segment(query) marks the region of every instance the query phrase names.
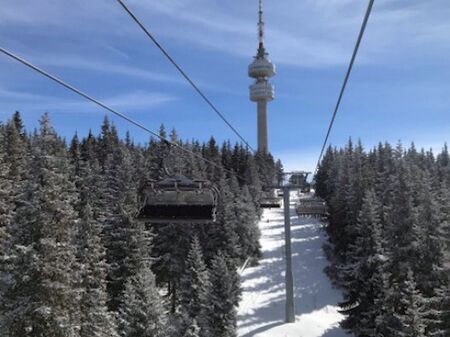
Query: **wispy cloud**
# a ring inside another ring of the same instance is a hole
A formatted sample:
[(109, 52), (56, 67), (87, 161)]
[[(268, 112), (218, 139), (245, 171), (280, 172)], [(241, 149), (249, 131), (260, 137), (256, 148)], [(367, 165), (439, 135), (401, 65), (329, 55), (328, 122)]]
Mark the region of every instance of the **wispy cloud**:
[(160, 93), (148, 92), (140, 91), (136, 91), (112, 97), (106, 98), (103, 101), (109, 105), (120, 109), (141, 110), (145, 110), (154, 108), (158, 106), (178, 100), (177, 97)]
[[(184, 116), (198, 116), (197, 112), (208, 109), (188, 87), (177, 87), (183, 81), (115, 1), (6, 0), (0, 12), (0, 43), (39, 65), (77, 84), (125, 112), (140, 113), (152, 108), (156, 114), (173, 106), (174, 116), (159, 115), (167, 124), (176, 123), (181, 132), (196, 133)], [(448, 135), (448, 130), (436, 130), (435, 125), (444, 125), (448, 114), (449, 99), (446, 80), (450, 73), (448, 58), (450, 54), (450, 6), (447, 0), (377, 0), (366, 33), (336, 127), (347, 125), (333, 131), (331, 141), (345, 140), (350, 135), (372, 134), (374, 139), (413, 134), (418, 140), (420, 132), (435, 132), (441, 135), (436, 142)], [(277, 90), (277, 100), (270, 106), (273, 118), (270, 125), (271, 139), (296, 132), (305, 122), (312, 131), (305, 147), (323, 141), (323, 133), (331, 110), (360, 27), (367, 0), (294, 0), (272, 1), (264, 1), (266, 8), (266, 43), (271, 58), (280, 70), (274, 80)], [(253, 137), (255, 118), (243, 118), (243, 113), (254, 113), (254, 106), (248, 103), (246, 67), (257, 47), (256, 35), (257, 1), (166, 0), (161, 1), (125, 0), (150, 30), (200, 87), (238, 128)], [(11, 66), (9, 59), (0, 58), (0, 85), (11, 90), (0, 90), (0, 111), (26, 108), (37, 111), (86, 112), (99, 111), (93, 106), (63, 91), (55, 90), (41, 79), (19, 65)], [(302, 151), (279, 154), (289, 167), (313, 167), (316, 153), (310, 155)], [(300, 140), (285, 139), (273, 145), (273, 150), (300, 147)], [(219, 119), (212, 132), (217, 136), (229, 137)], [(174, 92), (177, 96), (165, 95), (164, 90)], [(186, 99), (176, 103), (179, 96)]]
[[(277, 63), (301, 67), (328, 67), (347, 63), (366, 7), (366, 2), (358, 0), (286, 0), (282, 2), (266, 2), (267, 44), (272, 57)], [(156, 35), (184, 45), (190, 44), (240, 57), (248, 58), (255, 52), (256, 44), (256, 2), (213, 2), (206, 0), (187, 0), (151, 1), (129, 0), (129, 5)], [(447, 19), (450, 14), (450, 9), (445, 0), (426, 2), (415, 0), (394, 2), (389, 0), (378, 0), (375, 5), (359, 62), (370, 63), (387, 63), (400, 51), (427, 51), (450, 47), (442, 44), (450, 38), (450, 23)], [(24, 0), (18, 0), (7, 3), (0, 13), (0, 26), (3, 30), (26, 25), (55, 26), (53, 30), (46, 32), (51, 36), (67, 30), (74, 39), (84, 35), (100, 42), (106, 40), (120, 44), (132, 39), (142, 42), (143, 35), (114, 1), (110, 2), (82, 0), (72, 3), (50, 0), (43, 1), (35, 6)], [(105, 63), (101, 71), (109, 71), (132, 76), (166, 80), (163, 76), (115, 64)], [(95, 68), (99, 62), (92, 61), (92, 67), (77, 60), (72, 60), (76, 66)], [(66, 64), (63, 57), (58, 62)]]
[[(13, 110), (18, 110), (35, 111), (41, 113), (47, 111), (52, 111), (70, 113), (91, 113), (96, 111), (104, 113), (104, 111), (84, 99), (68, 99), (45, 95), (32, 94), (27, 92), (17, 91), (0, 88), (0, 97), (5, 99), (4, 103), (0, 103), (0, 108), (4, 113), (8, 113)], [(113, 96), (98, 98), (104, 103), (124, 113), (130, 113), (147, 111), (178, 100), (178, 97), (156, 92), (135, 91), (127, 93)]]
[[(276, 5), (269, 3), (267, 13), (267, 45), (272, 57), (277, 63), (302, 67), (326, 67), (347, 64), (366, 8), (366, 3), (359, 0), (310, 0), (302, 2), (288, 0)], [(132, 4), (144, 19), (155, 16), (155, 12), (167, 18), (167, 24), (161, 23), (164, 34), (174, 38), (242, 57), (248, 58), (254, 51), (256, 37), (255, 16), (255, 6), (251, 7), (249, 3), (239, 4), (233, 3), (234, 11), (230, 10), (230, 4), (208, 4), (200, 0), (160, 2), (144, 2), (133, 0)], [(445, 42), (450, 35), (450, 23), (446, 19), (436, 23), (436, 16), (429, 17), (430, 10), (434, 12), (433, 5), (416, 1), (402, 2), (402, 6), (395, 6), (389, 0), (381, 0), (376, 3), (364, 44), (364, 49), (359, 62), (366, 63), (386, 63), (400, 48), (404, 51), (420, 46), (435, 49), (437, 41)], [(410, 39), (411, 36), (420, 36), (420, 39)], [(450, 14), (448, 6), (442, 10)], [(175, 27), (173, 21), (179, 22)], [(436, 1), (444, 4), (442, 0)]]
[(157, 82), (184, 84), (184, 83), (177, 74), (168, 75), (161, 73), (149, 71), (141, 68), (112, 62), (107, 60), (101, 60), (93, 58), (83, 58), (76, 56), (65, 54), (53, 55), (42, 55), (37, 58), (36, 59), (39, 64), (56, 67), (78, 69), (100, 72), (109, 73), (126, 76)]

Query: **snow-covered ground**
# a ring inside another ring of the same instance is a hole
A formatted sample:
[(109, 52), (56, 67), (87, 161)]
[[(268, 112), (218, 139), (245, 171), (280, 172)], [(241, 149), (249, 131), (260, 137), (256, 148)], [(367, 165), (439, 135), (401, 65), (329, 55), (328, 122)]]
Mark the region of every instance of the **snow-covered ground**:
[(284, 273), (285, 269), (284, 250), (284, 220), (283, 209), (266, 209), (259, 226), (262, 232), (261, 242), (263, 255), (259, 266), (246, 268), (242, 273), (241, 277), (243, 294), (238, 313), (238, 336), (243, 337), (337, 337), (349, 336), (337, 325), (343, 317), (338, 311), (337, 303), (342, 299), (339, 290), (333, 288), (330, 281), (323, 271), (327, 261), (322, 250), (322, 246), (326, 239), (320, 220), (311, 218), (298, 218), (295, 213), (294, 206), (296, 194), (291, 192), (291, 223), (294, 283), (296, 322), (291, 324), (284, 323), (285, 317), (285, 294)]

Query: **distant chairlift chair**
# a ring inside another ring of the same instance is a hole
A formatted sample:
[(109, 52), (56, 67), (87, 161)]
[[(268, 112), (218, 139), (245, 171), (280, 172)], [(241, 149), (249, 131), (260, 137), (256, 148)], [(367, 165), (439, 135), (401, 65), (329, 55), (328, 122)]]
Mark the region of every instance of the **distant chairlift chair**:
[(325, 201), (319, 198), (308, 198), (306, 199), (300, 199), (296, 206), (296, 213), (300, 216), (305, 216), (320, 217), (320, 218), (328, 216), (328, 209)]
[(203, 224), (214, 223), (216, 220), (216, 213), (218, 194), (217, 189), (209, 182), (201, 180), (192, 180), (181, 175), (167, 178), (157, 182), (153, 181), (148, 181), (141, 190), (141, 198), (142, 206), (138, 214), (137, 219), (143, 221), (155, 224)]
[(263, 208), (280, 208), (281, 206), (281, 199), (276, 197), (262, 197), (260, 201), (260, 207)]

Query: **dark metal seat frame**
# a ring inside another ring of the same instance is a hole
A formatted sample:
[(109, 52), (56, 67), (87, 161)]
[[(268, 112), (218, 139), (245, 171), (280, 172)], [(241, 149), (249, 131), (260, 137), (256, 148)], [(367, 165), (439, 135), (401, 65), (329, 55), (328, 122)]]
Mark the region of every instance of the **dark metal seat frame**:
[(157, 181), (147, 181), (141, 190), (142, 200), (142, 206), (136, 219), (154, 224), (207, 224), (216, 222), (216, 212), (218, 196), (218, 192), (216, 188), (206, 180), (192, 180), (182, 176), (176, 176)]

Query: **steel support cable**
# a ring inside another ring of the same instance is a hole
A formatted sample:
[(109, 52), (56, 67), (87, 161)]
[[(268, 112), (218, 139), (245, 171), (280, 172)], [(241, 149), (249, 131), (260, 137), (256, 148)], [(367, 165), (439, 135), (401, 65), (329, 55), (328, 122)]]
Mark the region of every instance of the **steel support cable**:
[(241, 179), (245, 179), (236, 174), (234, 171), (226, 169), (222, 166), (212, 161), (205, 158), (201, 155), (191, 151), (185, 148), (179, 144), (164, 137), (146, 127), (122, 113), (116, 110), (111, 108), (105, 104), (80, 90), (57, 77), (36, 66), (15, 54), (1, 47), (0, 48), (0, 52), (4, 54), (53, 81), (93, 103), (130, 123), (156, 137), (162, 141), (183, 151), (214, 166), (234, 175), (235, 175)]
[(357, 54), (365, 31), (367, 24), (369, 18), (371, 13), (374, 2), (374, 0), (369, 0), (369, 2), (365, 15), (358, 37), (351, 59), (347, 72), (345, 76), (335, 108), (329, 125), (323, 145), (316, 165), (315, 174), (317, 173), (324, 151), (328, 142), (329, 137), (338, 111), (346, 88), (348, 80), (350, 76)]
[(164, 48), (149, 31), (144, 25), (129, 8), (124, 2), (123, 0), (116, 0), (122, 7), (150, 39), (156, 46), (172, 64), (191, 86), (201, 97), (207, 104), (223, 121), (239, 138), (248, 148), (255, 152), (256, 152), (249, 144), (246, 140), (237, 130), (225, 117), (215, 105), (211, 101), (199, 88), (191, 79), (187, 74), (177, 63)]
[[(132, 19), (137, 24), (169, 61), (178, 71), (186, 80), (201, 97), (224, 122), (239, 138), (246, 146), (254, 152), (255, 157), (259, 157), (264, 159), (261, 154), (252, 147), (249, 143), (225, 117), (215, 105), (211, 101), (199, 88), (183, 70), (164, 48), (149, 31), (130, 9), (123, 0), (117, 0), (117, 1)], [(268, 164), (263, 160), (263, 166), (268, 167)]]

